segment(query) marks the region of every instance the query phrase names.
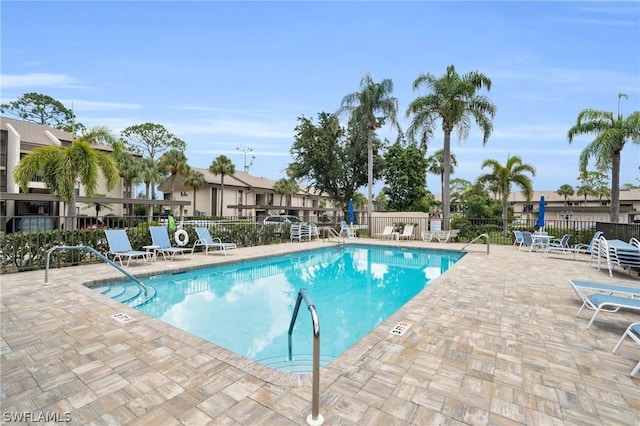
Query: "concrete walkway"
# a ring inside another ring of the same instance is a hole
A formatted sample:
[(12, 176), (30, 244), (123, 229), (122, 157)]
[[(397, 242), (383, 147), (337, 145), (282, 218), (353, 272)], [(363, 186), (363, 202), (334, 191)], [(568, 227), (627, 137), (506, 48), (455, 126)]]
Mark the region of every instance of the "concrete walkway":
[[(320, 413), (328, 425), (640, 425), (640, 378), (628, 376), (640, 357), (640, 347), (629, 339), (617, 355), (610, 352), (629, 323), (640, 321), (640, 315), (628, 312), (602, 313), (587, 331), (586, 326), (592, 310), (575, 317), (580, 304), (567, 279), (609, 282), (640, 287), (640, 279), (617, 269), (612, 277), (590, 265), (586, 256), (575, 262), (572, 255), (528, 253), (512, 247), (492, 246), (488, 256), (484, 245), (472, 245), (470, 253), (366, 337), (321, 371)], [(104, 264), (51, 269), (48, 284), (44, 284), (44, 271), (1, 275), (1, 422), (32, 420), (54, 415), (70, 424), (119, 425), (304, 425), (311, 410), (310, 376), (278, 373), (84, 288), (83, 283), (100, 282), (118, 277), (118, 272)], [(320, 241), (238, 249), (238, 255), (198, 254), (171, 262), (134, 263), (127, 269), (138, 276), (330, 245)], [(390, 241), (389, 245), (459, 249), (463, 245)], [(388, 333), (401, 320), (413, 324), (403, 336)], [(136, 321), (121, 324), (110, 316), (124, 312)], [(380, 243), (364, 238), (361, 243)]]

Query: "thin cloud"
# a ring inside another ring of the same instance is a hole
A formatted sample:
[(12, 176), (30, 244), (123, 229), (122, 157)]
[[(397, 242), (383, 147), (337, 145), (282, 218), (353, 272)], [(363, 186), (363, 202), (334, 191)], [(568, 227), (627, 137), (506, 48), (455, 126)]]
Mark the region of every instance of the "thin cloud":
[(4, 74), (0, 75), (0, 86), (5, 89), (9, 88), (13, 89), (20, 88), (25, 88), (30, 89), (36, 87), (54, 87), (77, 88), (81, 87), (79, 83), (72, 77), (66, 74), (38, 73), (30, 73), (26, 74)]

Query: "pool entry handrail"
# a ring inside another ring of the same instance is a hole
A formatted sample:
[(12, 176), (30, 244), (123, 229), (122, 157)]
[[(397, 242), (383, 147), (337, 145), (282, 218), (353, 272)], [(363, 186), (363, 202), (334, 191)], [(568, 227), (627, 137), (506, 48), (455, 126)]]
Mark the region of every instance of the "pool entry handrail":
[(288, 332), (288, 353), (289, 361), (292, 361), (292, 333), (303, 298), (311, 315), (313, 331), (313, 349), (312, 382), (312, 412), (306, 419), (308, 424), (314, 426), (322, 425), (324, 421), (323, 416), (319, 414), (319, 401), (320, 343), (320, 330), (318, 314), (314, 304), (306, 289), (301, 288), (298, 293)]
[(92, 247), (83, 245), (73, 246), (66, 246), (55, 246), (48, 250), (46, 254), (45, 273), (44, 284), (49, 284), (48, 279), (48, 275), (50, 260), (50, 256), (53, 251), (60, 250), (85, 250), (90, 252), (97, 256), (135, 282), (143, 288), (145, 296), (147, 295), (147, 286), (141, 281), (124, 269), (113, 262), (104, 255)]
[(490, 237), (488, 234), (484, 233), (479, 235), (459, 250), (463, 251), (467, 248), (466, 247), (472, 244), (481, 238), (484, 238), (486, 242), (487, 250), (487, 255), (489, 255), (490, 251)]

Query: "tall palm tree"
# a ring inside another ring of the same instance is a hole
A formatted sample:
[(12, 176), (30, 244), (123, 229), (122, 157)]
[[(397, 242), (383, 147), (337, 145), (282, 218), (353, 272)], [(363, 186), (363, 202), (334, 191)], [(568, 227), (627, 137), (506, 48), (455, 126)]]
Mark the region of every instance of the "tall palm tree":
[(567, 199), (569, 196), (573, 196), (575, 194), (575, 190), (574, 189), (571, 185), (567, 184), (562, 184), (556, 191), (557, 194), (564, 197), (564, 204), (566, 207), (567, 203)]
[[(123, 181), (123, 191), (128, 194), (128, 198), (132, 199), (135, 197), (134, 192), (134, 186), (139, 183), (142, 182), (140, 178), (141, 167), (141, 163), (139, 158), (126, 151), (121, 151), (117, 149), (114, 153), (114, 158), (118, 164), (119, 174)], [(129, 216), (133, 214), (133, 209), (132, 204), (126, 205)]]
[(223, 210), (224, 206), (223, 202), (224, 188), (224, 179), (225, 175), (233, 175), (235, 172), (235, 166), (229, 158), (224, 155), (220, 155), (213, 161), (209, 168), (209, 171), (216, 176), (221, 174), (221, 181), (220, 204), (220, 216), (223, 216)]
[(199, 171), (195, 169), (190, 169), (183, 181), (184, 185), (191, 187), (193, 190), (193, 215), (196, 216), (197, 209), (196, 208), (196, 193), (199, 188), (205, 183), (205, 179), (203, 174)]
[(443, 150), (444, 154), (442, 186), (443, 221), (445, 228), (449, 226), (450, 195), (451, 153), (450, 143), (452, 130), (457, 129), (460, 140), (467, 139), (470, 126), (470, 119), (473, 118), (476, 123), (483, 131), (483, 144), (486, 144), (493, 129), (492, 120), (495, 116), (496, 108), (487, 97), (478, 95), (477, 91), (485, 87), (489, 92), (492, 82), (488, 77), (477, 71), (469, 72), (460, 76), (455, 70), (454, 66), (450, 65), (443, 76), (438, 78), (431, 74), (420, 74), (413, 84), (414, 91), (425, 85), (431, 90), (430, 94), (418, 97), (409, 104), (406, 113), (407, 117), (413, 116), (407, 135), (411, 139), (415, 139), (416, 135), (429, 137), (433, 133), (437, 120), (441, 121), (444, 134)]
[(90, 146), (99, 143), (110, 144), (115, 138), (106, 127), (95, 127), (82, 135), (79, 139), (74, 140), (69, 146), (46, 146), (37, 148), (23, 157), (12, 173), (14, 178), (24, 193), (28, 193), (28, 184), (36, 173), (41, 174), (45, 185), (52, 195), (67, 204), (67, 229), (75, 229), (77, 213), (76, 204), (76, 186), (78, 182), (84, 186), (87, 196), (95, 196), (98, 185), (100, 170), (106, 179), (106, 186), (109, 191), (118, 183), (118, 165), (112, 157)]
[[(145, 185), (145, 190), (146, 200), (155, 199), (155, 184), (163, 179), (164, 176), (162, 171), (158, 167), (157, 163), (151, 157), (144, 157), (140, 163), (139, 178)], [(147, 213), (148, 221), (151, 222), (153, 218), (153, 206), (147, 204)]]
[(535, 167), (522, 162), (520, 156), (510, 156), (505, 165), (500, 164), (497, 160), (491, 159), (485, 160), (482, 164), (481, 168), (490, 167), (492, 172), (478, 176), (478, 181), (482, 183), (488, 182), (494, 184), (496, 188), (500, 188), (499, 192), (502, 198), (502, 209), (503, 231), (504, 235), (508, 235), (508, 201), (512, 184), (519, 186), (528, 203), (531, 199), (533, 192), (533, 183), (531, 179), (527, 174), (536, 175)]
[[(172, 149), (164, 153), (159, 160), (159, 166), (161, 170), (170, 175), (171, 184), (170, 185), (170, 199), (174, 201), (175, 180), (177, 175), (186, 176), (190, 168), (187, 162), (187, 158), (184, 153), (185, 152), (176, 149)], [(171, 208), (172, 214), (174, 211), (174, 205)]]
[[(427, 168), (427, 172), (432, 174), (436, 174), (440, 176), (441, 184), (441, 195), (444, 190), (443, 180), (444, 172), (444, 149), (438, 149), (434, 154), (427, 158), (428, 165)], [(454, 168), (458, 166), (456, 158), (454, 154), (450, 154), (450, 174), (454, 174)]]
[(393, 91), (393, 82), (389, 79), (385, 79), (376, 84), (367, 72), (362, 78), (360, 84), (360, 91), (348, 94), (342, 100), (338, 114), (349, 113), (352, 120), (360, 125), (362, 129), (367, 131), (367, 167), (368, 183), (367, 225), (371, 236), (371, 215), (373, 208), (373, 142), (377, 129), (388, 122), (393, 127), (399, 129), (397, 120), (398, 102), (397, 98), (391, 96)]
[[(597, 168), (604, 171), (611, 170), (611, 198), (610, 221), (615, 223), (619, 222), (619, 210), (620, 204), (619, 199), (621, 152), (626, 142), (630, 141), (636, 144), (640, 144), (640, 111), (635, 111), (625, 118), (619, 112), (616, 118), (612, 112), (590, 109), (585, 109), (578, 114), (577, 121), (575, 125), (569, 129), (568, 134), (569, 144), (578, 135), (595, 134), (595, 139), (587, 145), (581, 153), (579, 159), (579, 166), (581, 174), (585, 174), (590, 158), (595, 158)], [(618, 99), (627, 95), (619, 94)]]

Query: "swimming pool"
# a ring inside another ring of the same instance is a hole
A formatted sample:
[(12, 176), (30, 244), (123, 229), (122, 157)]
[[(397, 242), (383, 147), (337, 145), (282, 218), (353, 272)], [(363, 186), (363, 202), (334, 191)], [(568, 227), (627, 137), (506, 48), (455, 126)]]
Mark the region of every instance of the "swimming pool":
[(292, 336), (293, 361), (288, 361), (288, 331), (298, 292), (302, 288), (306, 289), (318, 312), (321, 334), (321, 365), (325, 365), (350, 347), (397, 310), (462, 257), (463, 253), (456, 252), (349, 244), (343, 247), (333, 246), (326, 248), (199, 269), (180, 273), (157, 276), (145, 279), (145, 283), (156, 289), (156, 297), (136, 309), (225, 348), (276, 369), (289, 372), (310, 372), (313, 339), (311, 321), (303, 303)]

